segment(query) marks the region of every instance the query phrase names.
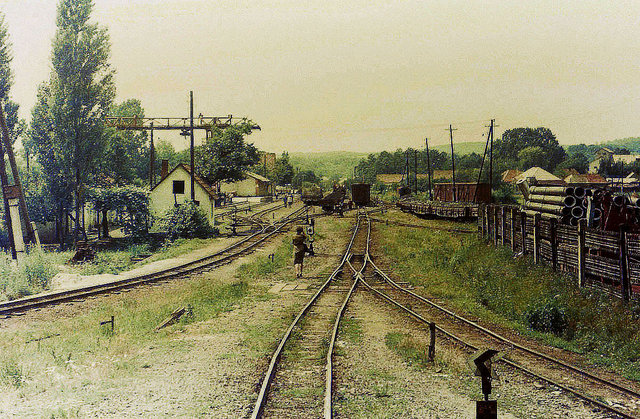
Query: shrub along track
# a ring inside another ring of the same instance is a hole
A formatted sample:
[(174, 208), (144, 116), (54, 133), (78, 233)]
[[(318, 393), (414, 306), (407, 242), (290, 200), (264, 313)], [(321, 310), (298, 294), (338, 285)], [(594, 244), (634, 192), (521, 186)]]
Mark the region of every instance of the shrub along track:
[(362, 263), (364, 269), (364, 257), (368, 252), (370, 237), (370, 226), (364, 214), (358, 213), (355, 226), (349, 243), (338, 266), (292, 322), (285, 333), (272, 357), (253, 410), (252, 418), (267, 417), (305, 417), (314, 418), (322, 416), (329, 419), (332, 415), (332, 361), (333, 351), (340, 321), (350, 298), (357, 284), (359, 275), (352, 276), (347, 268), (355, 269), (352, 264)]
[(519, 343), (492, 331), (445, 308), (432, 300), (403, 287), (375, 264), (368, 253), (366, 257), (373, 272), (361, 279), (362, 284), (375, 295), (388, 302), (420, 322), (425, 323), (435, 322), (438, 333), (472, 351), (482, 348), (490, 348), (506, 351), (507, 355), (500, 361), (533, 377), (544, 381), (597, 406), (607, 412), (626, 418), (640, 417), (640, 394), (628, 384), (622, 384), (618, 378), (604, 378), (561, 360)]
[[(302, 214), (307, 210), (305, 206), (292, 212), (286, 216), (271, 224), (265, 222), (261, 224), (260, 230), (249, 235), (227, 247), (215, 253), (179, 266), (153, 273), (97, 285), (33, 296), (6, 302), (0, 303), (0, 315), (7, 317), (21, 314), (28, 310), (69, 301), (82, 300), (91, 296), (115, 292), (132, 287), (174, 279), (209, 270), (231, 262), (256, 250), (258, 246), (264, 244), (270, 239), (286, 231), (291, 224), (304, 218)], [(276, 206), (259, 212), (263, 216), (283, 206)]]

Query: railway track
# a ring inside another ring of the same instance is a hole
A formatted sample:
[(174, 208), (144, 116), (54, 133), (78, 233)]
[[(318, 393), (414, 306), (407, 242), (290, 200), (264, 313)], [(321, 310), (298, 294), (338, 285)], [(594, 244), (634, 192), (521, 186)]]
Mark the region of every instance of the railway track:
[[(81, 300), (91, 296), (115, 292), (129, 288), (156, 282), (169, 280), (212, 269), (230, 262), (255, 250), (258, 246), (281, 232), (292, 223), (298, 221), (307, 209), (303, 207), (292, 212), (283, 218), (272, 224), (264, 223), (260, 230), (249, 235), (227, 247), (215, 253), (175, 267), (150, 274), (133, 277), (107, 283), (74, 289), (43, 294), (0, 303), (0, 315), (5, 317), (23, 314), (27, 311), (45, 306), (57, 304), (70, 301)], [(281, 207), (275, 207), (262, 211), (263, 215)]]
[(274, 203), (272, 202), (264, 202), (262, 203), (254, 203), (253, 205), (250, 203), (236, 204), (232, 204), (221, 208), (221, 211), (219, 211), (213, 216), (216, 220), (224, 218), (235, 213), (243, 212), (247, 213), (250, 211), (267, 206)]
[(361, 264), (364, 269), (364, 257), (368, 252), (370, 236), (370, 226), (360, 212), (356, 217), (356, 223), (350, 240), (339, 264), (329, 277), (295, 318), (285, 333), (272, 357), (252, 413), (252, 418), (270, 417), (279, 418), (302, 418), (332, 417), (332, 381), (333, 369), (332, 356), (340, 321), (350, 298), (356, 288), (360, 275), (351, 275), (347, 267), (359, 272), (355, 266)]
[(375, 264), (370, 255), (366, 255), (372, 272), (363, 276), (360, 283), (373, 294), (408, 314), (421, 323), (436, 322), (438, 333), (472, 351), (488, 347), (508, 352), (506, 356), (502, 358), (502, 362), (536, 379), (542, 380), (600, 408), (604, 411), (617, 417), (630, 418), (640, 418), (640, 394), (628, 384), (621, 383), (612, 377), (606, 378), (585, 370), (567, 362), (521, 344), (486, 328), (447, 309), (436, 302), (402, 286)]

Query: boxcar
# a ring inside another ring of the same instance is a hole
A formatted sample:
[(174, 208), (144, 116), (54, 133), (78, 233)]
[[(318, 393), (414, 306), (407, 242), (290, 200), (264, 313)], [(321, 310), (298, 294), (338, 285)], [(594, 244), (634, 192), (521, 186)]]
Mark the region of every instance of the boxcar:
[(370, 184), (364, 183), (360, 183), (351, 185), (352, 199), (355, 205), (360, 206), (366, 206), (370, 204)]

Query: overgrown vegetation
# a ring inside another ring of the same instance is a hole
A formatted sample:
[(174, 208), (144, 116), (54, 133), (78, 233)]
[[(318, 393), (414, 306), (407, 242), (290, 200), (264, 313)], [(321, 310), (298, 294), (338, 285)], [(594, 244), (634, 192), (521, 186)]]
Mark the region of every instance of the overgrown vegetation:
[(23, 257), (20, 264), (16, 264), (11, 258), (10, 254), (0, 253), (0, 298), (11, 300), (23, 297), (45, 290), (49, 287), (51, 280), (58, 271), (55, 265), (62, 262), (59, 254), (51, 253), (47, 253), (37, 250), (32, 250)]
[(640, 358), (640, 307), (634, 305), (626, 306), (620, 301), (590, 289), (579, 289), (574, 278), (556, 273), (543, 266), (533, 266), (529, 258), (514, 258), (508, 248), (495, 249), (474, 236), (460, 236), (441, 231), (411, 230), (381, 226), (384, 253), (396, 263), (397, 272), (416, 284), (423, 285), (428, 294), (444, 299), (457, 308), (500, 324), (507, 324), (521, 331), (555, 345), (585, 354), (594, 362), (605, 364), (632, 378), (640, 380), (640, 369), (636, 363)]
[(192, 237), (199, 238), (205, 238), (210, 237), (215, 233), (209, 222), (205, 213), (190, 200), (169, 210), (160, 222), (160, 229), (166, 232), (167, 236), (171, 241), (181, 237), (186, 238)]

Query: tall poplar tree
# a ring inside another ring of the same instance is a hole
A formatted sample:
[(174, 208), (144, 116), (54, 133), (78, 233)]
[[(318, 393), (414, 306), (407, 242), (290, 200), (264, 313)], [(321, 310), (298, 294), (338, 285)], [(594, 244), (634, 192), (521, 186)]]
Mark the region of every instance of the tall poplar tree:
[(19, 105), (10, 99), (10, 90), (13, 84), (13, 79), (14, 75), (10, 65), (13, 59), (11, 48), (12, 46), (9, 37), (7, 26), (5, 20), (4, 15), (0, 12), (0, 99), (2, 103), (8, 128), (10, 133), (10, 137), (12, 142), (24, 131), (25, 121), (19, 121), (18, 113)]
[(57, 30), (53, 41), (52, 56), (52, 70), (49, 81), (39, 88), (38, 101), (33, 110), (31, 148), (36, 152), (38, 160), (43, 166), (48, 175), (53, 175), (50, 188), (57, 197), (61, 208), (68, 202), (73, 201), (76, 222), (75, 239), (81, 235), (81, 209), (83, 202), (83, 190), (103, 154), (110, 135), (102, 122), (115, 96), (114, 73), (108, 61), (110, 54), (110, 42), (106, 29), (89, 21), (93, 5), (92, 0), (61, 0), (57, 9)]

